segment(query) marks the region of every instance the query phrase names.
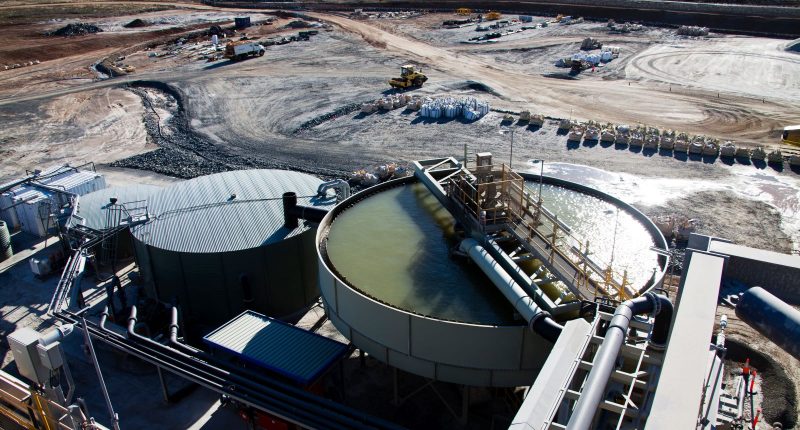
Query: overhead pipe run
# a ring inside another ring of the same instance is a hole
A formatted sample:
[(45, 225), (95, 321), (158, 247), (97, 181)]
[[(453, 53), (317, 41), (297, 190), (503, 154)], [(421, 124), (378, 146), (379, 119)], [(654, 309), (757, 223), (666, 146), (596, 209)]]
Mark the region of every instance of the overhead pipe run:
[(473, 239), (465, 239), (459, 244), (459, 249), (470, 257), (489, 278), (492, 282), (511, 303), (515, 309), (525, 320), (531, 329), (549, 341), (555, 343), (564, 327), (554, 321), (548, 312), (539, 307), (531, 297), (526, 293), (489, 253), (486, 249)]
[(759, 332), (796, 358), (800, 360), (800, 312), (778, 298), (761, 287), (753, 287), (743, 293), (740, 297), (735, 310), (737, 316), (753, 327)]
[(298, 205), (297, 202), (297, 195), (293, 192), (287, 192), (283, 194), (284, 226), (291, 229), (297, 228), (299, 225), (299, 219), (301, 218), (318, 224), (327, 213), (327, 210), (313, 207)]
[(673, 313), (673, 305), (667, 297), (650, 292), (637, 298), (623, 302), (617, 308), (609, 324), (605, 338), (595, 356), (592, 368), (584, 384), (584, 389), (573, 411), (567, 426), (567, 430), (589, 430), (595, 414), (606, 392), (606, 387), (612, 373), (615, 369), (618, 354), (627, 336), (628, 327), (633, 316), (648, 313), (654, 315), (655, 319), (650, 338), (650, 345), (656, 348), (663, 348), (667, 341)]
[(182, 376), (191, 381), (225, 394), (242, 403), (270, 413), (280, 418), (311, 429), (400, 429), (398, 425), (389, 422), (339, 404), (331, 400), (320, 397), (262, 374), (243, 368), (231, 369), (214, 357), (187, 345), (180, 344), (177, 339), (178, 326), (177, 311), (173, 311), (173, 319), (170, 325), (170, 344), (184, 345), (180, 350), (136, 333), (133, 329), (137, 324), (137, 312), (134, 305), (128, 320), (127, 339), (104, 327), (108, 317), (107, 311), (102, 314), (99, 325), (102, 335), (101, 339), (119, 348), (136, 354), (135, 349), (143, 348), (147, 354), (141, 357), (157, 366)]

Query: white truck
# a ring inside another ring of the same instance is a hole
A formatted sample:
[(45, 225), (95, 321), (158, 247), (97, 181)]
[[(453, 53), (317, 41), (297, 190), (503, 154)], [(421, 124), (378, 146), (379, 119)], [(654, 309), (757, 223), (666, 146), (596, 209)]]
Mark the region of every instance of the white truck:
[(233, 61), (240, 60), (249, 56), (263, 56), (266, 50), (264, 46), (256, 42), (244, 41), (237, 42), (231, 42), (226, 45), (224, 57)]

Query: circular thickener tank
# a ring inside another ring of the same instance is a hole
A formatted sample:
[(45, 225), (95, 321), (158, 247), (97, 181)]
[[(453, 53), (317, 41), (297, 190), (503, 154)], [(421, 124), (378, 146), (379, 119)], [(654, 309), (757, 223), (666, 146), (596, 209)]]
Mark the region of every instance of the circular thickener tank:
[[(328, 314), (337, 329), (361, 349), (392, 366), (432, 379), (475, 386), (511, 386), (528, 385), (534, 380), (553, 345), (532, 331), (518, 318), (513, 307), (480, 270), (465, 258), (451, 255), (460, 240), (453, 217), (424, 186), (412, 177), (385, 183), (353, 196), (330, 211), (318, 228), (317, 243), (320, 271), (320, 291)], [(541, 188), (545, 207), (569, 227), (573, 237), (589, 237), (592, 259), (601, 267), (611, 261), (615, 272), (626, 272), (632, 287), (643, 292), (660, 284), (664, 276), (665, 260), (650, 248), (667, 246), (664, 238), (646, 217), (630, 206), (610, 196), (581, 185), (546, 177)], [(558, 282), (542, 287), (545, 291), (567, 300), (576, 299)], [(526, 186), (533, 197), (539, 196), (539, 183), (526, 176)]]
[(137, 260), (143, 280), (153, 287), (152, 294), (163, 302), (178, 305), (187, 327), (197, 332), (213, 328), (248, 309), (279, 318), (288, 317), (315, 302), (318, 298), (317, 267), (315, 260), (314, 229), (302, 220), (297, 228), (284, 228), (282, 195), (286, 192), (296, 192), (299, 204), (327, 209), (335, 203), (335, 198), (323, 199), (315, 197), (321, 179), (302, 173), (278, 170), (241, 170), (204, 176), (172, 185), (153, 195), (148, 201), (149, 222), (132, 229)]

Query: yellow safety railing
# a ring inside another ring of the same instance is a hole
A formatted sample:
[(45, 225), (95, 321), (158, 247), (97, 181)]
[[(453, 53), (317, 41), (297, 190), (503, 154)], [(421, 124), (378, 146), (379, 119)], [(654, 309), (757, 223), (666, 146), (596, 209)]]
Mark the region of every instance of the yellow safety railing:
[(589, 259), (589, 242), (562, 227), (562, 223), (554, 216), (544, 209), (541, 200), (535, 201), (526, 190), (524, 178), (504, 164), (498, 166), (477, 166), (471, 170), (472, 175), (463, 174), (449, 179), (445, 185), (448, 195), (460, 205), (467, 214), (484, 226), (503, 224), (510, 224), (515, 231), (524, 230), (529, 241), (535, 235), (547, 241), (550, 249), (550, 254), (547, 262), (552, 265), (557, 265), (556, 254), (566, 261), (572, 263), (570, 268), (557, 267), (567, 273), (575, 270), (576, 274), (572, 282), (578, 288), (590, 288), (603, 295), (622, 301), (638, 295), (638, 291), (632, 289), (626, 270), (621, 274), (614, 271), (611, 265)]

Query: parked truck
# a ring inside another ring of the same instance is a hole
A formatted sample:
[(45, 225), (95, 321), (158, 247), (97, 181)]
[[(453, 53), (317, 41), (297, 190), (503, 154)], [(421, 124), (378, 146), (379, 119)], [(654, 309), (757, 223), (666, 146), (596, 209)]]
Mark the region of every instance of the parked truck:
[(224, 57), (233, 61), (240, 60), (250, 56), (263, 56), (266, 50), (264, 46), (258, 43), (250, 41), (240, 41), (236, 42), (231, 42), (226, 45)]

